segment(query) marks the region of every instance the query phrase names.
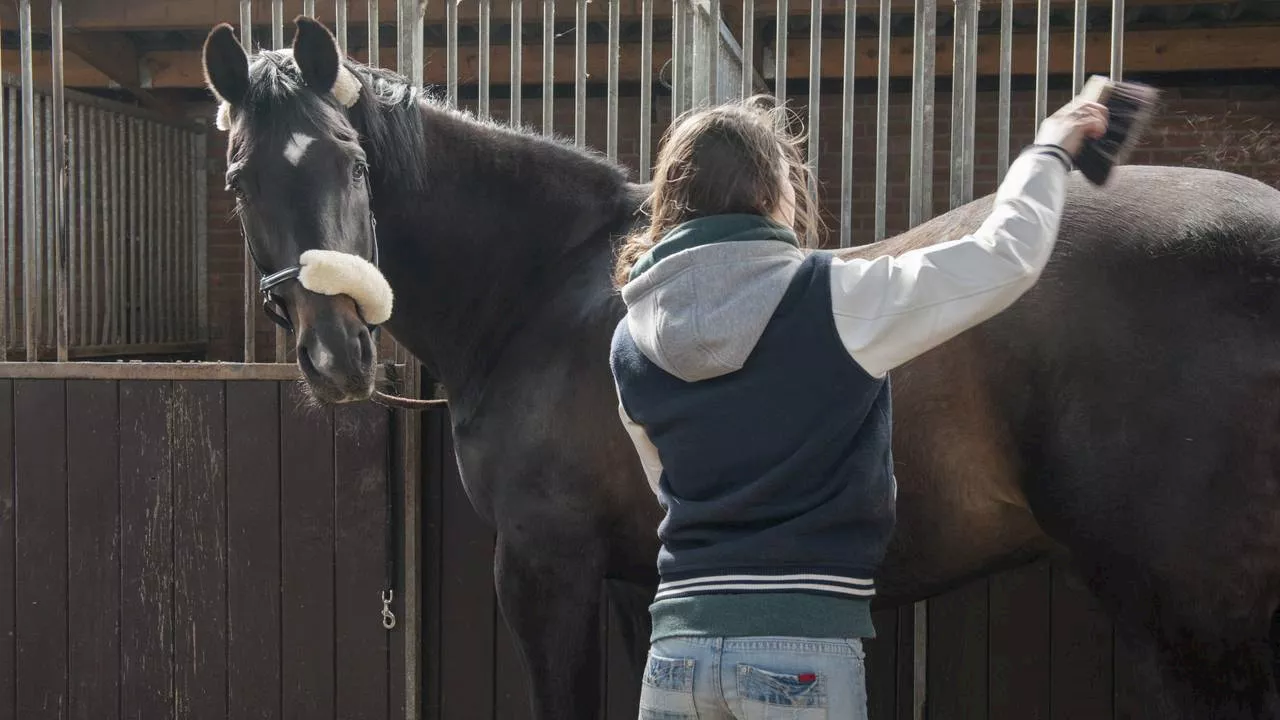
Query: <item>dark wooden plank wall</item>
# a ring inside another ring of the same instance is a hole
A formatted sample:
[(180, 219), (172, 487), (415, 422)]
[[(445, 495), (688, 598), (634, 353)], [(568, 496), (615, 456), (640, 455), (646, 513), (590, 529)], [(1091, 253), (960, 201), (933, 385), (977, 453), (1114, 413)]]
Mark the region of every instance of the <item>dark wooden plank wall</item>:
[[(1133, 712), (1128, 668), (1117, 659), (1111, 624), (1068, 569), (1045, 561), (981, 580), (929, 601), (928, 671), (926, 717), (936, 720), (1116, 720), (1146, 717)], [(494, 598), (492, 567), (493, 531), (473, 511), (459, 480), (445, 412), (433, 412), (424, 417), (424, 563), (440, 570), (438, 579), (424, 571), (424, 717), (428, 720), (522, 720), (528, 717), (525, 680)], [(913, 608), (876, 612), (877, 638), (867, 643), (870, 717), (874, 720), (911, 720)], [(618, 634), (610, 628), (606, 635), (609, 662), (606, 720), (635, 720), (622, 710), (637, 696), (617, 656)]]
[(388, 478), (392, 469), (391, 414), (373, 404), (320, 410), (307, 406), (293, 381), (21, 380), (0, 380), (0, 718), (388, 718), (401, 716), (403, 683), (392, 681), (393, 655), (402, 651), (402, 638), (381, 628), (381, 597), (387, 570)]

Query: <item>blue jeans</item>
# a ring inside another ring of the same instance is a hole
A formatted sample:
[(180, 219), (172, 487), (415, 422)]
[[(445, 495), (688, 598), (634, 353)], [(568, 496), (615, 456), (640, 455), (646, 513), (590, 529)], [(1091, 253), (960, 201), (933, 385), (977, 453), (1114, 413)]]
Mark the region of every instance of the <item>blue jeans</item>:
[(640, 701), (639, 720), (867, 720), (865, 656), (860, 639), (764, 637), (673, 637), (652, 643), (645, 668)]

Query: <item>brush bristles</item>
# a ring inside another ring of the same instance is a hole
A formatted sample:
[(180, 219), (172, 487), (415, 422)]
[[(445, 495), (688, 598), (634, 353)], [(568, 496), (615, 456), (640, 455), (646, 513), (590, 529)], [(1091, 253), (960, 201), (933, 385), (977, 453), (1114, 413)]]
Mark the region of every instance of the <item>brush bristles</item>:
[(1114, 82), (1104, 77), (1094, 76), (1080, 94), (1084, 97), (1107, 106), (1109, 116), (1107, 133), (1101, 138), (1086, 142), (1076, 162), (1078, 168), (1094, 185), (1104, 185), (1114, 166), (1124, 164), (1152, 121), (1159, 102), (1159, 91), (1147, 85), (1129, 82)]

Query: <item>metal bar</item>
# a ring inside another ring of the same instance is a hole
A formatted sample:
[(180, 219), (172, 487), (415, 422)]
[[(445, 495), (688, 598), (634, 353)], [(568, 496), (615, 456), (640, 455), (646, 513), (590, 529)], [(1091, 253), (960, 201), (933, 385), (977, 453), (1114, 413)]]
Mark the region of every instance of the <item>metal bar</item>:
[(303, 0), (302, 7), (302, 14), (306, 16), (314, 18), (316, 14), (315, 0)]
[(683, 113), (683, 90), (685, 82), (685, 54), (690, 51), (688, 47), (688, 39), (685, 34), (682, 21), (683, 15), (683, 4), (688, 0), (672, 0), (673, 11), (671, 21), (672, 48), (671, 53), (671, 95), (672, 117), (673, 121)]
[(459, 82), (458, 61), (459, 53), (457, 2), (454, 0), (445, 2), (447, 32), (446, 45), (447, 81), (448, 101), (451, 107), (457, 107)]
[(974, 108), (974, 95), (976, 91), (976, 31), (978, 11), (978, 0), (956, 0), (954, 29), (955, 33), (952, 87), (952, 110), (950, 200), (952, 208), (962, 205), (972, 199), (972, 179), (974, 167), (974, 138), (971, 118)]
[(205, 280), (208, 276), (207, 267), (208, 251), (207, 189), (208, 167), (207, 136), (204, 132), (194, 133), (194, 168), (193, 179), (195, 188), (192, 200), (194, 208), (193, 219), (195, 239), (194, 255), (195, 259), (194, 285), (197, 289), (197, 304), (199, 335), (199, 340), (207, 340), (209, 336), (209, 321), (208, 284)]
[(997, 170), (997, 181), (1003, 181), (1010, 163), (1011, 97), (1013, 20), (1013, 0), (1001, 0), (999, 69), (998, 115)]
[(57, 343), (57, 301), (60, 296), (56, 274), (57, 260), (56, 243), (57, 239), (56, 206), (57, 178), (58, 172), (55, 164), (53, 104), (50, 96), (41, 97), (43, 112), (42, 176), (44, 212), (41, 218), (42, 236), (42, 265), (44, 269), (42, 296), (47, 303), (42, 310), (42, 324), (47, 342)]
[(547, 135), (553, 134), (554, 130), (553, 103), (554, 97), (554, 37), (555, 5), (554, 0), (543, 0), (543, 22), (542, 55), (543, 72), (542, 79), (542, 115), (543, 133)]
[(479, 0), (479, 114), (481, 118), (488, 119), (491, 115), (491, 67), (492, 63), (491, 50), (491, 0)]
[(1073, 94), (1078, 93), (1083, 87), (1085, 71), (1087, 20), (1087, 0), (1075, 0), (1073, 47), (1073, 63), (1072, 82)]
[(586, 17), (588, 0), (576, 0), (575, 7), (575, 89), (574, 112), (574, 131), (575, 145), (579, 147), (585, 147), (586, 94), (587, 64), (586, 59), (587, 45)]
[(619, 111), (619, 75), (620, 53), (620, 22), (619, 3), (609, 2), (608, 37), (607, 120), (606, 154), (609, 159), (616, 161), (618, 157)]
[(842, 118), (841, 159), (840, 226), (839, 242), (840, 248), (852, 247), (852, 215), (853, 177), (855, 89), (856, 17), (856, 0), (847, 0), (844, 13), (843, 40)]
[[(706, 6), (708, 15), (706, 19), (705, 34), (703, 45), (703, 50), (707, 55), (705, 60), (706, 72), (706, 100), (709, 105), (719, 104), (719, 70), (718, 66), (720, 43), (721, 0), (709, 0)], [(822, 0), (813, 0), (819, 4)]]
[(76, 186), (77, 194), (76, 211), (73, 216), (77, 233), (78, 250), (77, 255), (78, 277), (77, 287), (79, 310), (76, 323), (78, 342), (85, 345), (92, 344), (91, 332), (93, 325), (89, 311), (89, 298), (96, 285), (95, 263), (89, 263), (92, 239), (91, 232), (88, 185), (92, 176), (87, 166), (92, 157), (88, 134), (91, 129), (91, 122), (87, 116), (87, 107), (77, 106), (77, 122), (76, 145), (77, 155)]
[(397, 68), (400, 73), (408, 78), (414, 87), (422, 88), (423, 80), (422, 49), (421, 41), (423, 5), (417, 0), (397, 0)]
[[(341, 55), (345, 57), (348, 53), (348, 11), (347, 0), (335, 0), (335, 35), (339, 49)], [(454, 4), (450, 1), (449, 5)]]
[(777, 0), (776, 14), (775, 51), (775, 96), (780, 103), (784, 103), (786, 98), (787, 66), (787, 35), (789, 20), (789, 0)]
[(509, 121), (512, 127), (518, 128), (522, 126), (523, 50), (523, 0), (511, 0), (510, 78), (509, 82), (510, 90)]
[[(107, 380), (188, 381), (193, 380), (226, 381), (258, 380), (267, 381), (293, 381), (302, 379), (301, 370), (295, 365), (285, 365), (274, 363), (260, 363), (252, 364), (213, 362), (127, 362), (91, 362), (72, 363), (42, 363), (0, 362), (0, 379), (42, 379), (65, 380), (78, 379)], [(379, 367), (378, 380), (386, 380), (385, 372)]]
[(167, 284), (167, 301), (162, 309), (164, 315), (166, 339), (170, 341), (179, 340), (181, 333), (181, 295), (185, 294), (177, 281), (180, 276), (180, 267), (181, 243), (178, 223), (179, 217), (180, 187), (183, 181), (177, 174), (178, 157), (177, 152), (177, 130), (170, 128), (161, 128), (165, 135), (163, 168), (167, 180), (166, 185), (167, 204), (162, 208), (167, 238), (166, 245), (167, 251), (165, 276)]
[[(243, 344), (244, 360), (250, 363), (256, 359), (256, 298), (257, 272), (247, 246), (249, 240), (246, 235), (243, 251)], [(240, 0), (241, 43), (246, 51), (252, 53), (252, 11), (251, 0)]]
[(1112, 0), (1111, 37), (1110, 60), (1110, 77), (1114, 80), (1118, 81), (1123, 79), (1123, 61), (1124, 29), (1125, 5), (1124, 0)]
[[(17, 189), (19, 185), (17, 177), (18, 159), (20, 152), (18, 136), (18, 107), (21, 101), (18, 89), (11, 87), (5, 89), (7, 121), (5, 132), (5, 158), (7, 169), (4, 206), (6, 211), (5, 228), (8, 243), (7, 254), (7, 270), (3, 276), (6, 281), (3, 292), (9, 300), (6, 314), (0, 317), (0, 323), (7, 323), (10, 333), (9, 343), (16, 343), (18, 333), (17, 306), (21, 291), (18, 286), (17, 248), (21, 240), (18, 236), (18, 220), (19, 215)], [(8, 344), (1, 349), (7, 353)]]
[(190, 226), (190, 202), (193, 194), (191, 190), (195, 169), (191, 166), (189, 153), (186, 146), (187, 133), (176, 129), (174, 136), (174, 160), (179, 181), (176, 191), (176, 232), (178, 253), (176, 259), (178, 284), (177, 337), (182, 340), (193, 340), (195, 325), (191, 297), (198, 280), (192, 277), (190, 271), (192, 245)]
[[(0, 360), (7, 359), (10, 342), (10, 293), (14, 287), (12, 273), (12, 255), (15, 238), (7, 223), (13, 214), (7, 201), (7, 185), (3, 170), (7, 159), (11, 157), (11, 147), (0, 146), (0, 232), (4, 233), (0, 240), (0, 282), (4, 282), (0, 287)], [(11, 131), (12, 121), (6, 122), (4, 104), (0, 103), (0, 137), (7, 138), (7, 131)], [(8, 93), (0, 90), (0, 101), (3, 101)]]
[(811, 0), (810, 19), (808, 97), (807, 160), (811, 173), (811, 181), (814, 185), (810, 189), (816, 198), (820, 147), (821, 76), (822, 0)]
[(271, 25), (272, 48), (281, 50), (284, 46), (284, 31), (283, 0), (272, 0), (271, 11)]
[(111, 197), (113, 208), (112, 256), (113, 260), (113, 287), (114, 342), (123, 344), (126, 340), (127, 325), (125, 315), (125, 301), (127, 285), (127, 246), (125, 242), (126, 225), (124, 199), (126, 195), (125, 172), (125, 125), (127, 121), (124, 117), (116, 116), (111, 124), (113, 139), (111, 145), (114, 151), (113, 171)]
[(35, 121), (35, 136), (41, 144), (36, 148), (33, 162), (35, 171), (33, 190), (36, 213), (34, 217), (34, 272), (37, 292), (26, 300), (36, 308), (34, 322), (36, 335), (37, 351), (40, 343), (48, 334), (44, 331), (45, 301), (48, 286), (47, 277), (45, 228), (49, 210), (46, 204), (47, 196), (45, 189), (44, 169), (46, 162), (44, 150), (49, 144), (49, 140), (45, 135), (48, 123), (44, 121), (44, 114), (47, 110), (46, 99), (32, 92), (36, 108)]
[[(743, 98), (750, 98), (754, 93), (755, 62), (754, 57), (755, 31), (755, 0), (743, 0), (742, 7), (742, 25), (741, 38), (743, 71), (742, 75), (741, 92)], [(856, 0), (850, 1), (856, 3)]]
[[(380, 67), (380, 17), (379, 0), (367, 0), (367, 63), (373, 67)], [(489, 0), (484, 0), (486, 14)]]
[(140, 177), (140, 190), (142, 207), (140, 228), (143, 277), (143, 293), (139, 301), (144, 319), (145, 337), (146, 342), (156, 342), (156, 307), (159, 303), (156, 294), (159, 277), (157, 235), (155, 229), (155, 210), (157, 187), (155, 172), (155, 150), (154, 127), (144, 121), (139, 129), (143, 146), (142, 163)]
[(129, 220), (130, 226), (129, 238), (130, 244), (130, 254), (134, 258), (130, 273), (134, 290), (128, 300), (130, 335), (133, 343), (140, 343), (145, 341), (144, 305), (145, 271), (143, 260), (145, 238), (142, 218), (145, 184), (141, 177), (143, 170), (143, 144), (141, 136), (141, 120), (130, 121), (128, 145), (132, 150), (129, 175), (130, 199), (131, 211)]
[(1047, 97), (1048, 69), (1050, 42), (1050, 0), (1038, 0), (1036, 43), (1037, 41), (1035, 84), (1034, 120), (1037, 127), (1047, 115)]
[[(106, 318), (102, 310), (101, 294), (105, 286), (106, 268), (109, 263), (108, 254), (101, 246), (103, 240), (102, 225), (106, 208), (99, 193), (99, 187), (105, 187), (105, 183), (99, 184), (100, 175), (103, 171), (107, 139), (103, 132), (103, 113), (95, 108), (88, 108), (89, 133), (87, 143), (89, 168), (88, 209), (90, 260), (89, 276), (91, 281), (90, 300), (91, 336), (86, 340), (90, 344), (101, 344), (106, 334)], [(103, 249), (101, 262), (98, 254)]]
[(639, 134), (638, 152), (639, 178), (641, 182), (646, 182), (650, 179), (651, 167), (652, 103), (653, 80), (652, 76), (653, 56), (653, 0), (642, 0), (641, 15), (641, 72)]
[[(197, 125), (194, 121), (179, 120), (145, 108), (140, 106), (130, 105), (64, 87), (64, 98), (68, 101), (106, 110), (115, 114), (144, 118), (156, 123), (191, 129)], [(21, 89), (21, 77), (4, 71), (0, 76), (0, 84)], [(37, 93), (52, 94), (52, 82), (38, 78), (33, 81), (33, 86)]]
[(936, 71), (936, 24), (937, 0), (915, 0), (915, 13), (912, 97), (912, 117), (910, 155), (909, 225), (913, 227), (932, 215), (931, 204), (934, 98), (934, 78)]
[[(892, 35), (891, 20), (892, 0), (880, 0), (879, 6), (877, 96), (876, 127), (875, 204), (874, 241), (883, 240), (887, 236), (888, 138), (889, 82), (892, 57), (890, 52)], [(855, 32), (857, 28), (847, 18), (846, 37)], [(846, 77), (850, 77), (852, 58), (846, 58)]]

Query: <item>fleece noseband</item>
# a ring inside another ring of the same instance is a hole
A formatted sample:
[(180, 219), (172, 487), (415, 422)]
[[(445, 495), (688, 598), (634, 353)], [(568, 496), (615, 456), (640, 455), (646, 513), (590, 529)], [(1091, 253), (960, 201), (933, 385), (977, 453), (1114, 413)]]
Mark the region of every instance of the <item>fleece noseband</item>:
[(372, 258), (368, 260), (353, 254), (329, 250), (309, 250), (301, 254), (299, 263), (269, 275), (264, 273), (255, 256), (254, 261), (263, 275), (259, 283), (259, 290), (263, 296), (264, 312), (274, 323), (291, 333), (295, 330), (283, 302), (273, 290), (286, 282), (297, 279), (308, 291), (326, 295), (347, 295), (355, 301), (362, 318), (372, 333), (390, 317), (393, 304), (392, 290), (378, 267), (379, 254), (375, 219), (370, 212), (370, 230), (372, 242)]

